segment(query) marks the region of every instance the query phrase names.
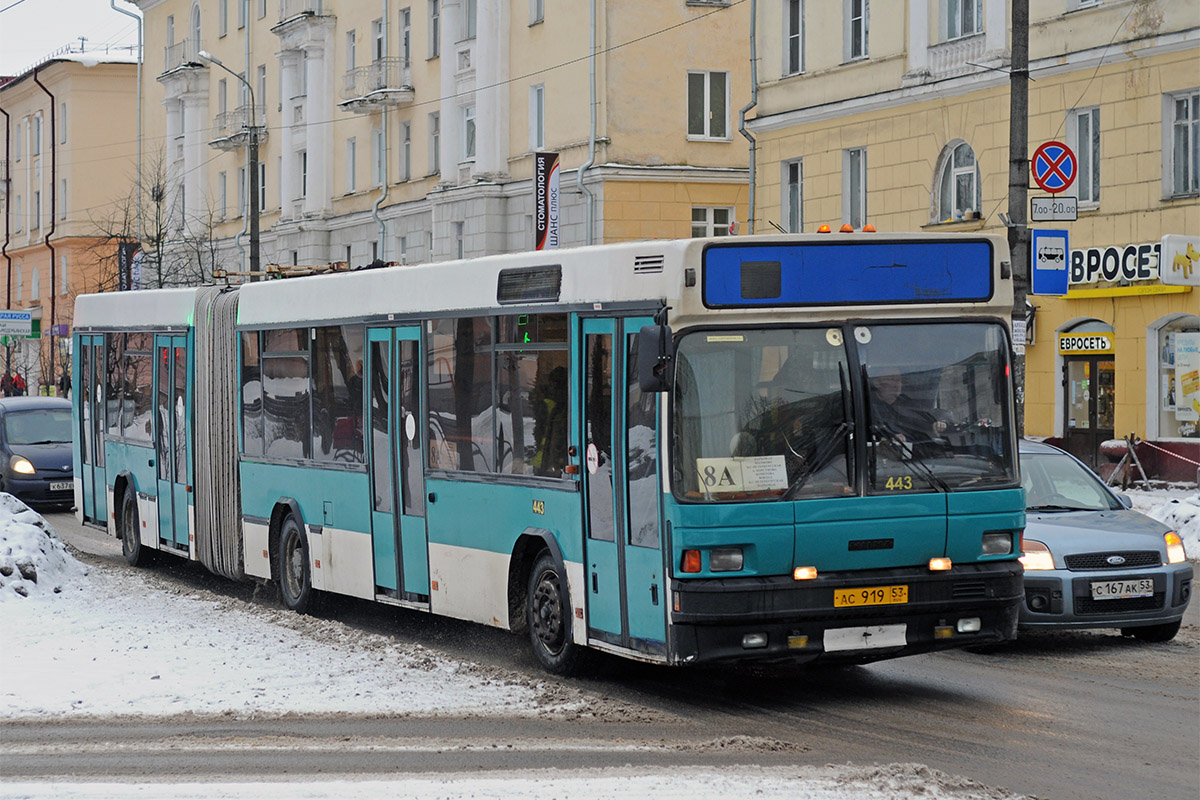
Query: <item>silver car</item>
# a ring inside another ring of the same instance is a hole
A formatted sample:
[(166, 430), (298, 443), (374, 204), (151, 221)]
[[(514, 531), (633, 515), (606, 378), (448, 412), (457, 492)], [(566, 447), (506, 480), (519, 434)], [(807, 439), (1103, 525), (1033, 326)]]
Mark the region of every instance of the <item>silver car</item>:
[(1165, 525), (1131, 509), (1129, 497), (1112, 492), (1090, 469), (1066, 452), (1045, 444), (1022, 441), (1020, 447), (1022, 482), (1026, 492), (1027, 522), (1022, 544), (1025, 598), (1019, 620), (1019, 630), (1117, 628), (1124, 634), (1149, 642), (1169, 642), (1177, 633), (1190, 597), (1193, 575), (1180, 536)]

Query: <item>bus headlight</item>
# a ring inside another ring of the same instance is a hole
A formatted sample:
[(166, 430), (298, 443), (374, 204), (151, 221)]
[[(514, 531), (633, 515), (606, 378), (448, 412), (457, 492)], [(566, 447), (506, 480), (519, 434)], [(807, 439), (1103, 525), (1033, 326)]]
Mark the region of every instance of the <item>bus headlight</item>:
[(989, 531), (982, 534), (982, 540), (981, 551), (984, 556), (1000, 555), (1006, 555), (1011, 553), (1013, 549), (1013, 536), (1011, 532), (1007, 531)]
[(1187, 557), (1186, 551), (1181, 538), (1176, 532), (1172, 531), (1164, 534), (1164, 538), (1167, 549), (1167, 563), (1170, 564), (1180, 563), (1186, 561)]
[(13, 455), (10, 461), (10, 469), (15, 473), (31, 475), (35, 474), (35, 469), (29, 460), (19, 455)]
[(742, 548), (738, 548), (728, 548), (714, 549), (710, 552), (709, 565), (712, 572), (740, 571), (743, 567), (744, 560)]
[(1055, 568), (1052, 555), (1048, 547), (1040, 541), (1029, 539), (1024, 539), (1022, 545), (1023, 555), (1019, 558), (1026, 571), (1054, 570)]

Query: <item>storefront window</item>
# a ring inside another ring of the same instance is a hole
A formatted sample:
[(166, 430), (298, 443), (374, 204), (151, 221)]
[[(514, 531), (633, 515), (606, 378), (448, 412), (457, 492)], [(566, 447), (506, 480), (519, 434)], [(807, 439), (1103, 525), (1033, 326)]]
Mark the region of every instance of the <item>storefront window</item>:
[(1200, 438), (1200, 317), (1191, 315), (1178, 318), (1160, 328), (1157, 335), (1159, 402), (1159, 436), (1163, 438)]

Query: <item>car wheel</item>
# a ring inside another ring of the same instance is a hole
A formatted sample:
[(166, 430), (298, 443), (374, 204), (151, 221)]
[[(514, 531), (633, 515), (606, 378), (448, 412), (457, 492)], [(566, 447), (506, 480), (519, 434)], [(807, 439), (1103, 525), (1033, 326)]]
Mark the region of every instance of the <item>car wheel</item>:
[(583, 648), (572, 642), (572, 621), (567, 595), (563, 587), (563, 579), (553, 557), (545, 550), (537, 560), (529, 578), (527, 601), (528, 627), (535, 656), (545, 669), (554, 674), (569, 675), (577, 671), (582, 662)]
[(312, 600), (313, 591), (309, 563), (309, 549), (307, 539), (302, 529), (290, 513), (284, 519), (281, 526), (277, 556), (279, 568), (279, 592), (282, 603), (288, 608), (299, 613), (306, 613)]
[(1144, 642), (1153, 643), (1168, 642), (1176, 636), (1181, 626), (1181, 620), (1177, 622), (1133, 628), (1125, 628), (1121, 630), (1122, 635), (1130, 636)]
[(148, 565), (150, 558), (150, 551), (140, 543), (140, 523), (138, 514), (135, 490), (131, 487), (126, 487), (121, 503), (119, 520), (123, 554), (128, 564), (135, 567)]

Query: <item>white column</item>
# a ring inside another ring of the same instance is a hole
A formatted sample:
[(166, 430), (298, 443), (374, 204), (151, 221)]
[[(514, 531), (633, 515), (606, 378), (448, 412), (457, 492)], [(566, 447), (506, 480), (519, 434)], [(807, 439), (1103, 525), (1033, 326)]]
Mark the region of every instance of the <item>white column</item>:
[(292, 217), (292, 201), (297, 195), (298, 166), (295, 153), (293, 127), (294, 99), (299, 84), (300, 52), (293, 50), (279, 52), (278, 57), (280, 65), (282, 118), (278, 127), (282, 165), (278, 178), (280, 193), (280, 219), (288, 219)]
[(442, 99), (440, 105), (440, 157), (439, 161), (440, 183), (458, 184), (458, 165), (461, 155), (461, 136), (462, 122), (460, 106), (455, 98), (457, 91), (456, 80), (457, 58), (456, 44), (462, 32), (462, 8), (459, 0), (451, 0), (442, 3), (440, 41), (440, 89)]
[(213, 121), (209, 118), (207, 93), (192, 92), (182, 96), (184, 131), (184, 141), (183, 180), (185, 205), (183, 209), (185, 228), (188, 232), (195, 232), (204, 222), (203, 218), (206, 212), (206, 205), (203, 191), (206, 185), (202, 178), (208, 173), (203, 165), (205, 141), (204, 136), (211, 128)]
[(304, 209), (306, 214), (321, 214), (331, 209), (331, 196), (333, 161), (332, 157), (332, 126), (327, 121), (333, 118), (331, 98), (332, 86), (329, 77), (328, 57), (331, 49), (326, 42), (325, 46), (308, 46), (307, 73), (305, 144), (308, 153), (307, 190)]
[(908, 32), (908, 62), (907, 75), (915, 77), (928, 74), (929, 22), (929, 0), (910, 0), (909, 5)]
[(477, 12), (476, 69), (476, 161), (475, 172), (490, 177), (502, 177), (507, 175), (507, 158), (509, 147), (509, 117), (510, 105), (508, 51), (509, 3), (498, 0), (479, 0)]

